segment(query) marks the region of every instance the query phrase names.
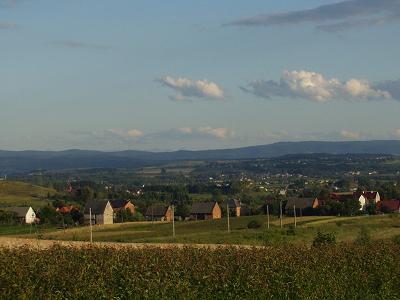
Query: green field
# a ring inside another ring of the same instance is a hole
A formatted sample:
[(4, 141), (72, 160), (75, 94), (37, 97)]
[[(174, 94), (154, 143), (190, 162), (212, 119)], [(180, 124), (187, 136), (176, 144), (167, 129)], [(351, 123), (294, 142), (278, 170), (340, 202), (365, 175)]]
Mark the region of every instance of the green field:
[[(271, 217), (270, 229), (267, 228), (267, 217), (263, 215), (249, 217), (231, 218), (231, 232), (227, 233), (227, 219), (206, 221), (176, 222), (176, 238), (172, 237), (172, 223), (150, 222), (128, 223), (93, 227), (93, 241), (148, 243), (177, 243), (200, 244), (232, 244), (255, 245), (282, 245), (287, 244), (310, 245), (318, 232), (335, 233), (338, 242), (353, 242), (360, 233), (362, 227), (367, 230), (372, 240), (389, 239), (400, 234), (400, 215), (345, 217), (307, 217), (297, 218), (297, 228), (293, 230), (293, 218), (284, 218), (282, 230), (279, 221), (276, 217)], [(34, 238), (39, 234), (43, 239), (60, 240), (74, 240), (89, 241), (89, 227), (81, 227), (64, 230), (44, 228), (38, 225), (38, 232), (29, 234), (29, 226), (17, 226), (0, 228), (0, 233), (12, 236)], [(247, 225), (251, 220), (256, 220), (262, 224), (261, 228), (248, 230)]]
[(53, 189), (32, 185), (27, 183), (10, 181), (0, 181), (0, 207), (21, 206), (31, 206), (35, 209), (42, 207), (49, 203), (48, 195), (52, 196), (58, 193)]

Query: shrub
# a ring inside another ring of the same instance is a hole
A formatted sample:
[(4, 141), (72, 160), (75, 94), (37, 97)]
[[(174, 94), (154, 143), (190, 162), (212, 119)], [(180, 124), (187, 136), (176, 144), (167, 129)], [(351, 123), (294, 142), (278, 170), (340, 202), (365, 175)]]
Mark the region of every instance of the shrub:
[(336, 243), (336, 235), (333, 233), (326, 233), (318, 232), (315, 238), (314, 238), (312, 246), (315, 247), (317, 247), (329, 245), (335, 245)]
[(296, 229), (292, 226), (291, 225), (287, 231), (286, 230), (286, 235), (291, 236), (297, 235), (296, 234)]
[(250, 229), (256, 229), (261, 227), (262, 225), (259, 221), (255, 220), (250, 221), (247, 225), (247, 227)]

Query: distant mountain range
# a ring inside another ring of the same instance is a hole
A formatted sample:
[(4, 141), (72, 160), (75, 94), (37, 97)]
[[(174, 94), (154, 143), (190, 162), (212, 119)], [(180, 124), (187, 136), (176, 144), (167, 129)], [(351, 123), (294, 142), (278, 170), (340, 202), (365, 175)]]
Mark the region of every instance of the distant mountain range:
[(372, 141), (328, 142), (322, 141), (317, 142), (313, 141), (301, 142), (281, 142), (272, 144), (231, 149), (209, 150), (190, 151), (184, 150), (169, 152), (152, 152), (131, 150), (115, 152), (110, 152), (79, 150), (53, 151), (0, 151), (0, 175), (5, 174), (19, 172), (27, 172), (38, 169), (53, 170), (88, 168), (132, 168), (169, 162), (184, 160), (223, 160), (246, 159), (269, 158), (292, 154), (310, 154), (315, 153), (338, 154), (391, 154), (400, 155), (400, 140), (378, 140)]

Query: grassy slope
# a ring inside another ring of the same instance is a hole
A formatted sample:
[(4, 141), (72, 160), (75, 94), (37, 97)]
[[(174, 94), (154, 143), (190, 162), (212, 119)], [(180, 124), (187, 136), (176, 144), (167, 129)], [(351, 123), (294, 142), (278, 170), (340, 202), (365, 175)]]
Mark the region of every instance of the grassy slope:
[[(298, 226), (294, 235), (287, 231), (293, 223), (293, 218), (284, 218), (284, 229), (279, 229), (279, 219), (271, 217), (271, 228), (267, 230), (267, 216), (251, 216), (231, 219), (231, 226), (232, 232), (228, 235), (226, 219), (210, 221), (176, 222), (176, 239), (171, 238), (172, 230), (172, 223), (150, 223), (146, 222), (118, 224), (103, 226), (94, 226), (94, 241), (130, 242), (179, 243), (205, 243), (218, 244), (222, 243), (233, 244), (262, 245), (268, 245), (292, 243), (297, 244), (310, 244), (318, 231), (336, 233), (338, 241), (352, 241), (357, 237), (361, 227), (367, 227), (373, 239), (387, 239), (400, 234), (400, 217), (390, 216), (365, 216), (348, 218), (344, 217), (306, 217), (298, 218)], [(89, 240), (89, 227), (82, 227), (68, 230), (42, 231), (43, 238), (67, 240)], [(257, 220), (264, 224), (260, 229), (248, 229), (247, 225), (250, 220)], [(27, 235), (28, 231), (14, 229), (14, 236), (33, 237), (35, 235)]]
[(45, 205), (49, 202), (47, 199), (48, 194), (54, 195), (56, 192), (54, 189), (46, 188), (25, 183), (21, 182), (5, 181), (0, 181), (0, 207), (19, 206), (31, 206), (35, 209), (41, 207)]

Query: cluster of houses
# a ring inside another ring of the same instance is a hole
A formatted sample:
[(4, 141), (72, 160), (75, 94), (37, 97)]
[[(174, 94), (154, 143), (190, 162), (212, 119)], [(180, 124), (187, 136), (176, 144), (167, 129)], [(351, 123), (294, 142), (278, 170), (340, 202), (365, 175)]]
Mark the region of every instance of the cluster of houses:
[[(358, 200), (360, 207), (360, 211), (364, 211), (368, 205), (374, 204), (377, 211), (386, 213), (393, 212), (400, 212), (400, 200), (382, 200), (378, 192), (374, 191), (367, 191), (363, 192), (330, 193), (328, 199), (310, 198), (288, 198), (284, 209), (286, 214), (292, 214), (294, 210), (299, 217), (307, 210), (315, 209), (329, 202), (344, 202), (350, 200)], [(119, 211), (128, 210), (134, 215), (136, 211), (136, 206), (129, 200), (93, 200), (87, 202), (83, 212), (85, 223), (100, 224), (113, 224)], [(220, 219), (222, 216), (221, 206), (216, 202), (195, 202), (191, 207), (189, 220), (205, 220)], [(172, 221), (174, 214), (172, 206), (168, 205), (152, 205), (147, 208), (144, 216), (147, 221)], [(38, 221), (35, 211), (30, 207), (17, 207), (6, 209), (15, 213), (20, 223), (25, 223), (30, 224)], [(230, 199), (222, 205), (227, 207), (232, 217), (239, 217), (246, 214), (246, 208), (238, 199)], [(71, 205), (57, 208), (57, 211), (64, 214), (70, 213), (79, 209)]]
[(360, 207), (360, 211), (365, 211), (367, 207), (372, 204), (375, 205), (376, 211), (383, 212), (400, 212), (400, 200), (381, 200), (379, 192), (375, 191), (364, 191), (362, 192), (354, 192), (330, 193), (328, 199), (310, 198), (289, 198), (287, 202), (286, 201), (285, 212), (288, 214), (293, 212), (293, 210), (296, 210), (296, 213), (301, 215), (303, 211), (317, 208), (328, 203), (336, 202), (341, 203), (351, 200), (358, 200)]

